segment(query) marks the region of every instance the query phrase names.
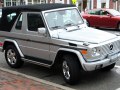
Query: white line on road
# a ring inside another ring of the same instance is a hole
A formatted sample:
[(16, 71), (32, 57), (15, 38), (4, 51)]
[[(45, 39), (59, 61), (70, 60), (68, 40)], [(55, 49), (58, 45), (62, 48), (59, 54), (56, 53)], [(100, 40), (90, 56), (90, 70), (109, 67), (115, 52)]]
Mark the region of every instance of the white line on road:
[(119, 88), (115, 90), (120, 90), (120, 88)]
[(120, 68), (120, 66), (116, 65), (115, 66), (116, 68)]
[(0, 70), (11, 73), (11, 74), (18, 75), (22, 76), (35, 81), (41, 82), (45, 84), (49, 85), (60, 88), (64, 90), (75, 90), (75, 89), (64, 86), (54, 83), (48, 81), (38, 78), (24, 74), (16, 71), (14, 71), (0, 67)]

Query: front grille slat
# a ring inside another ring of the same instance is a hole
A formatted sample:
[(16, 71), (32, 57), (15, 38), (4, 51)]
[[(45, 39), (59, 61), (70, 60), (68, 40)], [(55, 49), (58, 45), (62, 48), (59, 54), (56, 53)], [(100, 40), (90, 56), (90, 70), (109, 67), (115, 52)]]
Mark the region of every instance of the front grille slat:
[[(118, 52), (119, 50), (120, 52), (120, 41), (114, 41), (116, 42), (112, 42), (108, 44), (106, 44), (101, 46), (101, 55), (104, 56), (108, 55), (109, 54), (113, 53), (113, 54)], [(111, 43), (113, 45), (113, 49), (111, 51), (110, 48)]]

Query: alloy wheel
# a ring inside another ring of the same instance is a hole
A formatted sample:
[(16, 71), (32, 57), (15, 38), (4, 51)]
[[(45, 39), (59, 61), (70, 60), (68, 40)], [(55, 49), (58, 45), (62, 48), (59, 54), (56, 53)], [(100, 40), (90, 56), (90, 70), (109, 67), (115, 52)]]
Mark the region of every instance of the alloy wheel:
[(13, 65), (16, 64), (16, 60), (17, 62), (16, 58), (16, 54), (14, 50), (10, 49), (9, 49), (7, 53), (7, 58), (9, 63)]
[(69, 80), (70, 78), (70, 74), (69, 67), (66, 61), (63, 61), (63, 73), (66, 79)]

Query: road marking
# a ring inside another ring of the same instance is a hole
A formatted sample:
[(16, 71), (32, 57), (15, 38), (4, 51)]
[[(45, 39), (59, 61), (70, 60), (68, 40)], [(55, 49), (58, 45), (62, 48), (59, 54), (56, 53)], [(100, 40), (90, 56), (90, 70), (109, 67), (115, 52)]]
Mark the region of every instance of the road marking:
[(120, 90), (120, 88), (119, 88), (115, 90)]
[[(120, 74), (120, 66), (116, 65), (114, 66), (118, 69), (114, 70), (116, 71), (116, 73)], [(120, 90), (120, 88), (118, 89), (116, 90)]]
[(120, 66), (116, 65), (115, 66), (116, 68), (120, 68)]
[(49, 81), (47, 81), (43, 79), (38, 78), (28, 75), (15, 71), (14, 71), (0, 67), (0, 70), (11, 73), (11, 74), (18, 75), (25, 77), (29, 79), (43, 83), (49, 85), (60, 88), (64, 90), (75, 90), (75, 89), (64, 86), (54, 83), (53, 83)]

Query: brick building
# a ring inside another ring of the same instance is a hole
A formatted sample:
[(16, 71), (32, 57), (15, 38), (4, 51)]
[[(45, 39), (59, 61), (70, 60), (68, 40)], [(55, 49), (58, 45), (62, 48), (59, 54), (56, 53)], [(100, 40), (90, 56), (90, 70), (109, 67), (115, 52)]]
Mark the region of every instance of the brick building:
[(82, 11), (86, 9), (90, 9), (99, 8), (108, 8), (115, 9), (119, 11), (120, 11), (120, 0), (77, 0), (78, 4), (78, 8)]
[[(120, 0), (76, 0), (77, 2), (76, 1), (76, 6), (78, 6), (79, 10), (82, 11), (86, 9), (102, 8), (112, 8), (117, 10), (120, 11)], [(13, 6), (25, 4), (27, 5), (28, 4), (34, 4), (49, 3), (56, 3), (71, 4), (72, 2), (72, 0), (4, 0), (4, 4), (5, 8), (7, 6)], [(2, 6), (1, 2), (0, 5)]]
[(116, 10), (120, 11), (120, 0), (93, 0), (93, 7), (91, 8), (107, 8), (116, 9)]
[(48, 3), (61, 3), (70, 4), (71, 2), (71, 0), (4, 0), (4, 4), (5, 8), (7, 6), (15, 6), (24, 4), (28, 5), (29, 4), (35, 4)]
[(3, 0), (0, 0), (0, 8), (4, 7), (3, 6)]

